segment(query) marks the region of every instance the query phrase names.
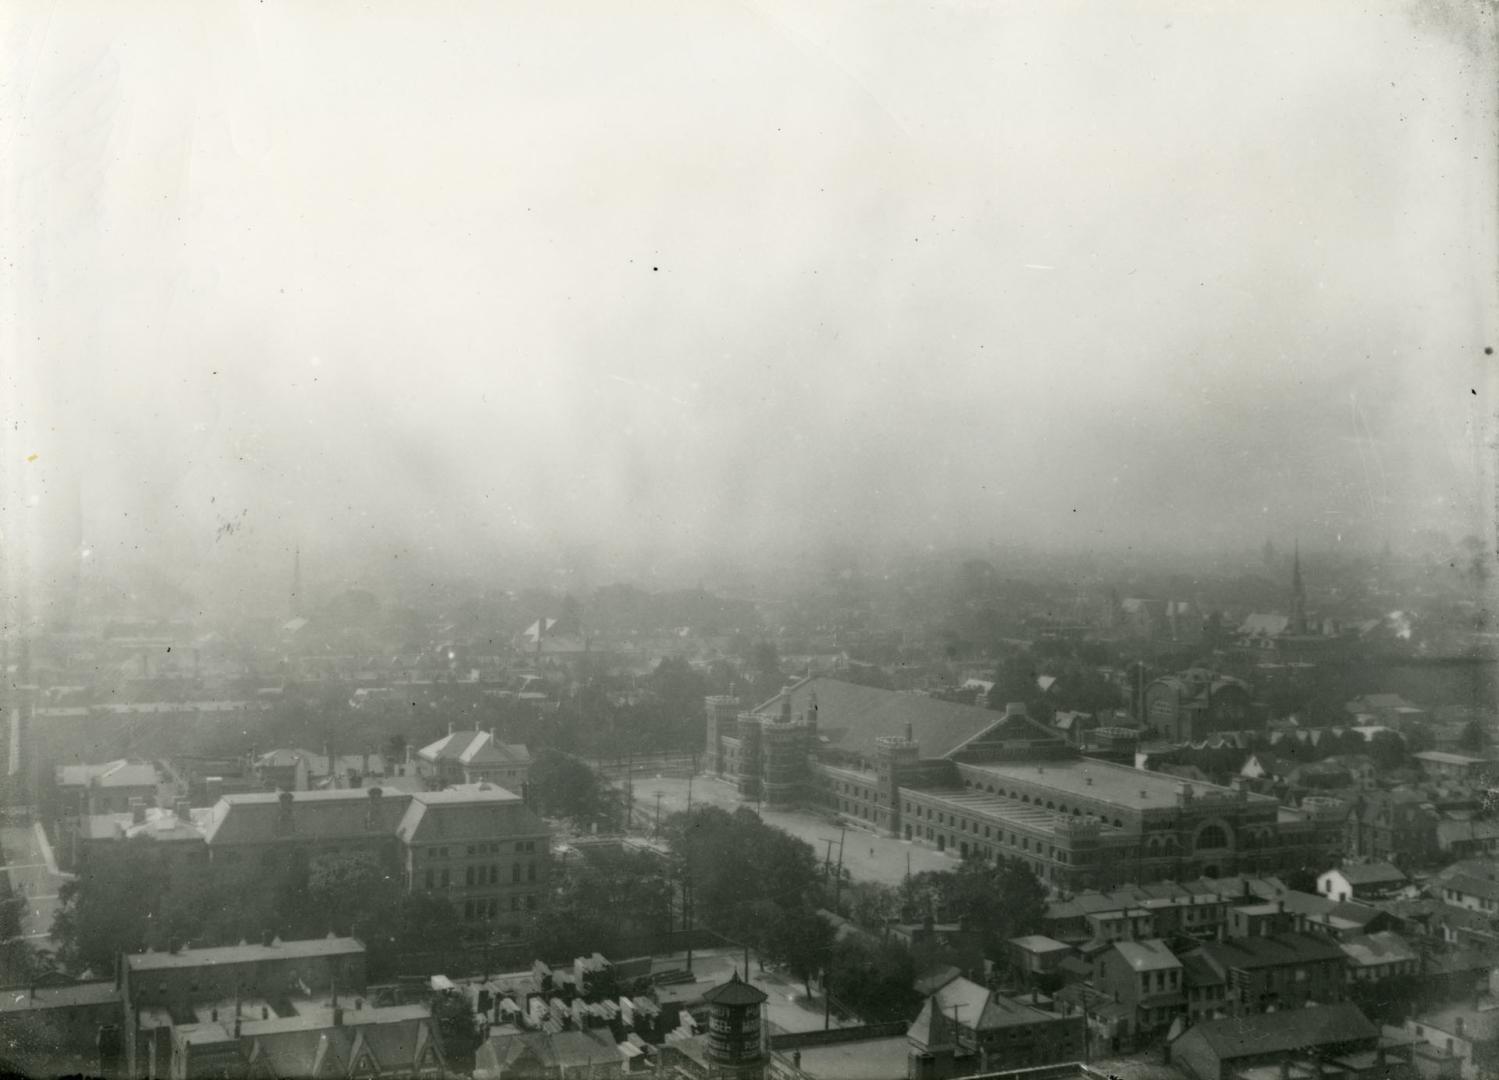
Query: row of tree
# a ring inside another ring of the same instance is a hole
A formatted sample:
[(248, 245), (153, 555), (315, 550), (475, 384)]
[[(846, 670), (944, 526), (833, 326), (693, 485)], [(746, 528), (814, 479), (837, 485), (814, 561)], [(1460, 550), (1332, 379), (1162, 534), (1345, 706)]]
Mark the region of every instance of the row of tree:
[(290, 939), (322, 936), (330, 932), (358, 937), (367, 945), (371, 975), (389, 974), (401, 952), (453, 950), (461, 943), (460, 922), (446, 898), (405, 892), (397, 866), (372, 852), (308, 854), (296, 850), (255, 864), (174, 873), (161, 844), (135, 837), (114, 857), (93, 859), (79, 878), (63, 883), (52, 931), (62, 966), (76, 973), (89, 970), (101, 976), (112, 971), (118, 953), (233, 944), (273, 936)]

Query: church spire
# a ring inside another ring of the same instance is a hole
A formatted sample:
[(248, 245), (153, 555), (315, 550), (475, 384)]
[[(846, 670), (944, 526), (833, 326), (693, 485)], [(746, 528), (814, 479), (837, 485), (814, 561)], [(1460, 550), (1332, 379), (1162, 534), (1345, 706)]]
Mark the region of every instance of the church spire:
[(290, 602), (290, 616), (295, 617), (300, 614), (302, 599), (302, 577), (300, 559), (300, 547), (298, 544), (294, 549), (294, 558)]
[(1299, 559), (1299, 538), (1293, 550), (1291, 613), (1291, 633), (1303, 636), (1307, 631), (1307, 620), (1305, 606), (1305, 593)]

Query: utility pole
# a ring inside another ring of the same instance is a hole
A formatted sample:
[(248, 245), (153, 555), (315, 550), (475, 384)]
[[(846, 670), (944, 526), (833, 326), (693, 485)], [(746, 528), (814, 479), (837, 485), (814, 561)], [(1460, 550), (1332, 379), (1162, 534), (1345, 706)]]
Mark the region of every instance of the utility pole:
[(692, 808), (693, 794), (692, 789), (693, 785), (694, 775), (690, 773), (688, 778), (687, 801), (687, 811), (690, 816)]
[(823, 971), (822, 980), (825, 1003), (824, 1018), (824, 1030), (830, 1030), (830, 1012), (831, 994), (830, 990), (832, 955), (832, 949), (831, 944), (828, 949), (828, 958)]
[(656, 797), (655, 823), (653, 836), (659, 838), (660, 822), (660, 810), (661, 806), (662, 792), (658, 791)]
[(686, 970), (691, 974), (693, 961), (693, 937), (692, 882), (689, 867), (682, 880), (683, 896), (683, 928), (687, 935), (687, 955)]
[(835, 883), (834, 914), (839, 914), (839, 902), (841, 895), (841, 891), (843, 864), (844, 844), (846, 837), (846, 825), (841, 830), (839, 849), (840, 853), (837, 868)]
[(831, 871), (831, 847), (834, 842), (832, 838), (824, 838), (823, 842), (826, 844), (824, 871), (824, 880), (826, 885)]
[(958, 1015), (959, 1010), (968, 1007), (963, 1003), (954, 1003), (952, 1006), (952, 1020), (954, 1028), (953, 1033), (955, 1052), (962, 1050), (961, 1041), (961, 1030)]

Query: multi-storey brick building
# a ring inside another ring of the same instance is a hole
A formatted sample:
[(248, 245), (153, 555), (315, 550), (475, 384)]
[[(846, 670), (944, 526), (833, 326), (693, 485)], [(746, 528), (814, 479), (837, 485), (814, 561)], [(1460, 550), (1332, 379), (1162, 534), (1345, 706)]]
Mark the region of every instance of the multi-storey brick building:
[(140, 858), (146, 849), (131, 844), (144, 839), (168, 879), (261, 867), (270, 872), (294, 859), (364, 851), (383, 859), (409, 892), (427, 892), (447, 897), (471, 928), (518, 938), (548, 888), (549, 836), (546, 826), (514, 793), (485, 783), (429, 792), (386, 792), (379, 788), (227, 795), (209, 810), (154, 811), (137, 823), (102, 816), (90, 820), (101, 827), (84, 849), (83, 872), (98, 861), (121, 857)]
[(830, 810), (851, 824), (970, 855), (1021, 858), (1045, 881), (1070, 890), (1146, 881), (1263, 873), (1326, 863), (1341, 849), (1343, 822), (1335, 807), (1283, 808), (1273, 798), (1202, 782), (1189, 782), (1079, 755), (1063, 738), (1013, 705), (1003, 713), (820, 678), (808, 678), (753, 710), (742, 711), (734, 699), (708, 699), (708, 770), (736, 782), (741, 796), (777, 805), (809, 805)]

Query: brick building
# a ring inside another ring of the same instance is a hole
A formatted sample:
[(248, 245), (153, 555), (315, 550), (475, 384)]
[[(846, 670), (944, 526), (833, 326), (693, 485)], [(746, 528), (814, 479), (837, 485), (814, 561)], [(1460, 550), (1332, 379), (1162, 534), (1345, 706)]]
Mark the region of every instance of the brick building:
[(1262, 873), (1331, 861), (1343, 844), (1343, 819), (1332, 807), (1283, 808), (1271, 797), (1202, 782), (1183, 781), (1080, 755), (1060, 734), (1026, 715), (1023, 706), (1009, 706), (1004, 713), (821, 678), (807, 678), (749, 712), (731, 698), (708, 698), (707, 770), (735, 782), (742, 797), (777, 806), (803, 805), (829, 810), (852, 825), (984, 858), (1013, 857), (1029, 863), (1042, 880), (1070, 891), (1133, 882)]

